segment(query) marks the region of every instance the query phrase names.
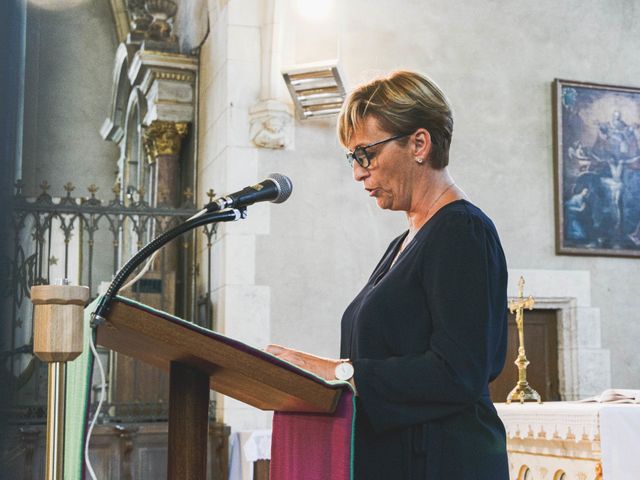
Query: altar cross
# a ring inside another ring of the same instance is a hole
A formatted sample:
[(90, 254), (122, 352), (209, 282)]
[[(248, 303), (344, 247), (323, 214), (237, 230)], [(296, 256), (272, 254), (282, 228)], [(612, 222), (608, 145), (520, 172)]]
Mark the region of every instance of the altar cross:
[(526, 299), (524, 299), (524, 289), (525, 281), (523, 277), (521, 276), (518, 283), (518, 298), (509, 301), (509, 309), (510, 313), (516, 313), (516, 322), (519, 333), (519, 353), (520, 349), (524, 350), (524, 339), (523, 328), (524, 308), (532, 310), (535, 302), (531, 295)]
[(514, 388), (507, 397), (506, 403), (510, 403), (514, 399), (519, 400), (521, 404), (529, 400), (534, 400), (541, 404), (541, 397), (534, 389), (530, 387), (526, 378), (526, 368), (530, 363), (526, 357), (524, 342), (524, 308), (532, 310), (535, 302), (531, 295), (526, 300), (524, 297), (524, 278), (521, 276), (518, 283), (518, 298), (509, 301), (508, 307), (510, 312), (516, 314), (516, 324), (518, 329), (519, 341), (518, 356), (514, 363), (518, 369), (518, 382)]

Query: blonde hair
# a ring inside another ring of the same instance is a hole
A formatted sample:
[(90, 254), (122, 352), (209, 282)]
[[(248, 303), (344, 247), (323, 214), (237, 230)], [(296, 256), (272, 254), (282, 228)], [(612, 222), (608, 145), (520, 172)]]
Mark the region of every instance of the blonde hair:
[(414, 72), (406, 71), (395, 71), (385, 77), (378, 78), (368, 83), (361, 85), (351, 92), (344, 103), (338, 118), (337, 131), (340, 142), (346, 147), (354, 132), (368, 115), (378, 119), (380, 127), (391, 134), (410, 134), (419, 128), (424, 128), (430, 133), (432, 145), (429, 161), (433, 168), (441, 169), (448, 165), (449, 151), (453, 130), (453, 119), (450, 104), (441, 89), (428, 77)]

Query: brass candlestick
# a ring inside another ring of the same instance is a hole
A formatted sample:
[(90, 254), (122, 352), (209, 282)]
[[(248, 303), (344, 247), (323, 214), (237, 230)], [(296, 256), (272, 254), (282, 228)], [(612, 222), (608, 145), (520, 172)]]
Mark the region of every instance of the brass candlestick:
[(526, 369), (530, 362), (526, 357), (524, 343), (524, 308), (532, 310), (535, 302), (531, 295), (525, 300), (523, 293), (525, 281), (523, 277), (520, 277), (518, 284), (519, 289), (518, 294), (518, 299), (509, 301), (509, 309), (511, 313), (516, 313), (516, 321), (519, 337), (519, 343), (518, 356), (514, 363), (518, 368), (518, 381), (515, 387), (507, 396), (506, 403), (510, 404), (512, 400), (519, 400), (521, 404), (527, 401), (536, 401), (541, 404), (541, 397), (528, 383), (526, 376)]

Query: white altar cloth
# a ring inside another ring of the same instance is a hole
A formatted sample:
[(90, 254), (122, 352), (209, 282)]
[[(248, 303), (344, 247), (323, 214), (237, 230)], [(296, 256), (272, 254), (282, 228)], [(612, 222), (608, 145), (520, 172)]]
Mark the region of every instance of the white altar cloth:
[(597, 403), (547, 402), (542, 404), (530, 403), (495, 404), (499, 414), (505, 426), (508, 438), (525, 438), (530, 437), (550, 439), (557, 438), (579, 441), (584, 439), (593, 440), (599, 437), (599, 428), (598, 413), (605, 405)]
[(600, 412), (600, 431), (602, 450), (603, 480), (628, 480), (640, 478), (640, 405), (604, 405)]
[(229, 471), (228, 480), (254, 480), (253, 463), (258, 460), (266, 460), (270, 459), (271, 451), (271, 430), (263, 429), (265, 430), (241, 431), (233, 431), (230, 437), (229, 460)]
[[(575, 402), (548, 402), (543, 404), (531, 403), (495, 404), (506, 429), (508, 442), (517, 443), (519, 451), (530, 442), (530, 455), (544, 456), (544, 442), (554, 443), (554, 451), (559, 448), (572, 449), (566, 456), (576, 458), (584, 453), (584, 461), (601, 460), (603, 480), (637, 480), (640, 476), (640, 405), (634, 404), (581, 403)], [(589, 452), (572, 448), (572, 443), (589, 445)], [(558, 456), (549, 455), (549, 463)]]

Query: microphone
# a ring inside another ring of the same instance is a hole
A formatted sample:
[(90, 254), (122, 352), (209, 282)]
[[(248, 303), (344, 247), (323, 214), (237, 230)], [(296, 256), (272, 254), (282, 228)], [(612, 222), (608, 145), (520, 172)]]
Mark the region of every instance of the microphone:
[(271, 173), (267, 179), (255, 185), (246, 187), (239, 191), (216, 199), (211, 202), (202, 210), (190, 218), (194, 218), (209, 212), (213, 212), (230, 208), (241, 208), (259, 202), (266, 201), (270, 201), (274, 203), (281, 203), (287, 200), (292, 192), (292, 182), (287, 176), (277, 173)]

